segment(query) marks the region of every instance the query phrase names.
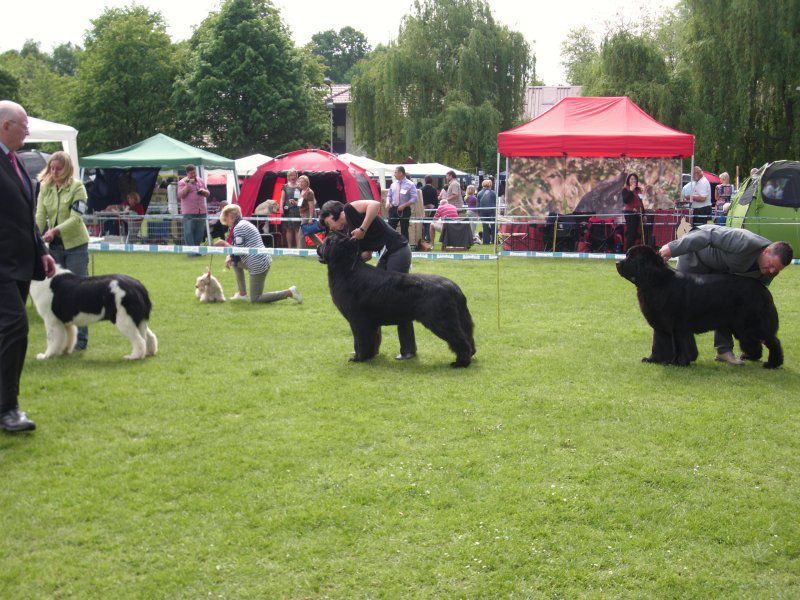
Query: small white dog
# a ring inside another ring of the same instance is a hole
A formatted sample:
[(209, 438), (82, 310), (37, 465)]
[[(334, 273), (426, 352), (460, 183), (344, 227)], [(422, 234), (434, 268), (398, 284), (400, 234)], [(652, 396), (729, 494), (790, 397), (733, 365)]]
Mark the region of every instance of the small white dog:
[(226, 301), (221, 284), (211, 273), (210, 268), (206, 273), (198, 277), (196, 281), (196, 288), (195, 293), (200, 302), (224, 302)]

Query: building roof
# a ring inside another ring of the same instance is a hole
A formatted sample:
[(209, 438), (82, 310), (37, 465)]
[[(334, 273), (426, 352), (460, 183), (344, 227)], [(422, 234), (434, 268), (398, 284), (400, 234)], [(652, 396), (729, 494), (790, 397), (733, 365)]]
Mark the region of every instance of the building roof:
[(347, 104), (351, 103), (351, 84), (332, 84), (331, 88), (333, 97), (334, 104)]

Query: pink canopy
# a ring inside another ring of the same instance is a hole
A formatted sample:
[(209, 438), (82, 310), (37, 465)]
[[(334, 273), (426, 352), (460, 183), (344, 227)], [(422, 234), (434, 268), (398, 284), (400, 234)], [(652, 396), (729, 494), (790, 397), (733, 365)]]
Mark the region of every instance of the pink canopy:
[(511, 157), (554, 156), (603, 157), (663, 157), (686, 158), (694, 153), (694, 136), (670, 128), (660, 123), (647, 114), (627, 97), (566, 97), (546, 112), (525, 124), (498, 134), (498, 149), (501, 154)]

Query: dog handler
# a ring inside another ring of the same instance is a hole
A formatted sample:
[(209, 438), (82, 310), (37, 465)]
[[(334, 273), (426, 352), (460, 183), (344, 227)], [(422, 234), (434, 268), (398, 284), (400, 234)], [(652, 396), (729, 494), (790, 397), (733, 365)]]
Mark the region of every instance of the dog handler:
[[(292, 298), (298, 304), (302, 303), (302, 298), (295, 286), (282, 291), (263, 293), (265, 281), (272, 262), (271, 256), (264, 254), (255, 255), (227, 255), (225, 263), (225, 268), (233, 267), (236, 277), (238, 291), (230, 300), (247, 300), (247, 289), (244, 276), (244, 269), (248, 269), (250, 282), (250, 302), (255, 303), (270, 303), (288, 298)], [(219, 220), (224, 225), (232, 228), (232, 236), (233, 246), (251, 248), (265, 248), (262, 239), (256, 227), (248, 221), (242, 219), (241, 210), (237, 204), (229, 204), (222, 209)]]
[[(790, 245), (785, 242), (773, 242), (748, 230), (708, 224), (692, 230), (680, 239), (664, 245), (659, 252), (664, 259), (679, 257), (677, 268), (679, 272), (702, 274), (733, 274), (757, 279), (766, 286), (792, 261), (793, 251)], [(716, 330), (714, 340), (717, 353), (715, 360), (735, 365), (740, 365), (745, 363), (733, 354), (733, 338), (729, 330)]]
[[(363, 259), (368, 261), (374, 251), (381, 251), (380, 258), (377, 267), (389, 271), (408, 273), (411, 265), (411, 250), (406, 239), (379, 216), (380, 203), (373, 200), (358, 200), (345, 204), (332, 200), (323, 204), (319, 218), (320, 226), (327, 230), (348, 231), (353, 239), (359, 240)], [(398, 324), (398, 335), (400, 342), (400, 354), (396, 356), (396, 360), (407, 360), (416, 356), (417, 348), (412, 320)]]

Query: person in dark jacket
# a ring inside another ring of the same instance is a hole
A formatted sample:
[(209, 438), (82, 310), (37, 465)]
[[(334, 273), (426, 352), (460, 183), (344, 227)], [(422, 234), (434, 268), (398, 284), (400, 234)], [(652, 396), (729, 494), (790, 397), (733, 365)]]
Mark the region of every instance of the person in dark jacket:
[(33, 430), (35, 425), (18, 406), (19, 385), (28, 343), (28, 323), (25, 305), (32, 279), (40, 280), (55, 274), (55, 262), (48, 252), (35, 222), (34, 190), (31, 179), (15, 153), (23, 144), (28, 132), (28, 118), (23, 106), (3, 99), (0, 103), (0, 428), (9, 432)]

